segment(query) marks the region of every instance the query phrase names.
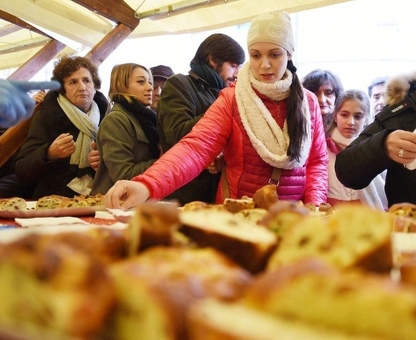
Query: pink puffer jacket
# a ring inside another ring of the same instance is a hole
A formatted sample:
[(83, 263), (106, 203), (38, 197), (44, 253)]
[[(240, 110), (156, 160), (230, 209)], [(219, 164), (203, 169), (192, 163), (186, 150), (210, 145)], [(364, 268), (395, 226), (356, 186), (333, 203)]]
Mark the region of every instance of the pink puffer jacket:
[[(142, 182), (150, 189), (152, 199), (160, 199), (166, 196), (195, 177), (204, 169), (222, 152), (226, 165), (225, 172), (231, 198), (239, 198), (245, 195), (252, 197), (255, 191), (268, 183), (272, 172), (272, 167), (263, 161), (253, 147), (242, 125), (235, 100), (235, 86), (221, 90), (220, 95), (190, 133), (186, 136), (143, 174), (133, 178), (133, 180)], [(279, 198), (283, 200), (301, 200), (305, 203), (313, 203), (318, 204), (326, 202), (327, 188), (327, 169), (328, 157), (321, 115), (316, 97), (305, 89), (311, 115), (311, 124), (312, 140), (308, 162), (303, 167), (282, 171), (278, 191)], [(262, 100), (280, 125), (286, 117), (287, 101), (275, 102), (267, 97), (261, 96)], [(223, 188), (221, 182), (216, 197), (217, 203), (222, 203), (224, 199)]]

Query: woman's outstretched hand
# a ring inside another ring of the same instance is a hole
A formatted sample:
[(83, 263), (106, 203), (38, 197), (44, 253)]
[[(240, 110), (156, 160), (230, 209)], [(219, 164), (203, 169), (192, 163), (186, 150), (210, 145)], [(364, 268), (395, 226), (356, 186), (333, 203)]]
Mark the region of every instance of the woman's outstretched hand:
[(106, 208), (118, 209), (127, 210), (136, 206), (141, 203), (145, 202), (150, 196), (150, 193), (147, 187), (143, 184), (139, 182), (128, 180), (120, 180), (115, 183), (109, 190), (105, 196), (105, 204)]

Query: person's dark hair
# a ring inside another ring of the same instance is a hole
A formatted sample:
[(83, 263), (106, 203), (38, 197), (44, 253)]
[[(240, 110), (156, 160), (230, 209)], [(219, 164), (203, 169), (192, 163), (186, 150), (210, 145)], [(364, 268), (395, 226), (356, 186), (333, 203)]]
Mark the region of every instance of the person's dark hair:
[(239, 44), (239, 43), (227, 35), (219, 33), (211, 35), (204, 40), (199, 46), (194, 57), (190, 62), (196, 62), (200, 64), (209, 64), (209, 56), (213, 59), (219, 68), (224, 62), (229, 62), (234, 63), (240, 65), (244, 63), (245, 59), (245, 54), (243, 48)]
[(96, 65), (88, 58), (76, 56), (64, 56), (55, 63), (55, 67), (53, 71), (53, 75), (51, 79), (60, 82), (61, 86), (60, 91), (61, 94), (65, 94), (64, 82), (64, 78), (69, 76), (81, 68), (85, 68), (90, 72), (95, 89), (97, 90), (101, 88), (101, 80), (98, 73), (98, 69)]
[(338, 97), (335, 102), (334, 109), (332, 113), (328, 115), (328, 123), (325, 128), (325, 132), (326, 136), (330, 136), (332, 132), (336, 126), (335, 118), (336, 114), (340, 111), (345, 101), (350, 100), (356, 100), (360, 102), (361, 107), (367, 118), (366, 126), (369, 122), (370, 118), (370, 99), (364, 91), (356, 89), (350, 89), (342, 92)]
[(388, 78), (386, 77), (378, 77), (372, 81), (368, 87), (368, 94), (370, 98), (371, 98), (373, 87), (379, 85), (384, 85), (386, 82)]
[(333, 73), (331, 71), (319, 69), (315, 69), (307, 74), (302, 80), (302, 86), (315, 94), (324, 83), (328, 82), (332, 85), (335, 94), (335, 98), (337, 98), (343, 90), (342, 81)]
[(307, 119), (304, 115), (302, 105), (304, 98), (304, 93), (302, 85), (297, 75), (295, 67), (292, 60), (288, 60), (287, 68), (292, 72), (293, 78), (288, 99), (288, 112), (293, 112), (293, 114), (288, 114), (287, 118), (288, 130), (288, 134), (291, 136), (288, 148), (287, 154), (291, 160), (299, 160), (301, 152), (302, 142), (303, 138), (307, 132)]

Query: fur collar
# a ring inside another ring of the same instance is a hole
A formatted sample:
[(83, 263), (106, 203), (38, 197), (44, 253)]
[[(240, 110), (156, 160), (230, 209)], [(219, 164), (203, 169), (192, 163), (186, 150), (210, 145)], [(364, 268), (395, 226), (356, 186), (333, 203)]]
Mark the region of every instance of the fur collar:
[(414, 72), (393, 77), (389, 79), (386, 83), (386, 91), (385, 104), (390, 105), (394, 105), (402, 101), (406, 98), (412, 82), (416, 82), (416, 70)]

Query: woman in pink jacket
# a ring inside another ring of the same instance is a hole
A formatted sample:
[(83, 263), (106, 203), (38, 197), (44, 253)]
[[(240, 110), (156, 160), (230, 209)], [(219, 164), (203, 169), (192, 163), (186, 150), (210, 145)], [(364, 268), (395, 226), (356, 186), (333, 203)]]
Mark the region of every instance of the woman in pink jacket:
[(130, 181), (118, 181), (108, 192), (105, 199), (107, 207), (128, 209), (149, 199), (161, 199), (194, 178), (222, 153), (225, 162), (222, 179), (217, 192), (217, 203), (222, 203), (225, 197), (239, 198), (245, 195), (251, 197), (257, 189), (269, 183), (278, 183), (277, 192), (280, 200), (300, 200), (317, 205), (327, 201), (327, 169), (328, 157), (319, 105), (315, 96), (301, 85), (292, 61), (294, 42), (289, 14), (282, 12), (273, 12), (256, 17), (251, 24), (247, 39), (250, 61), (244, 65), (240, 71), (235, 85), (223, 90), (218, 98), (194, 127), (192, 131), (166, 153), (143, 174), (135, 177)]

